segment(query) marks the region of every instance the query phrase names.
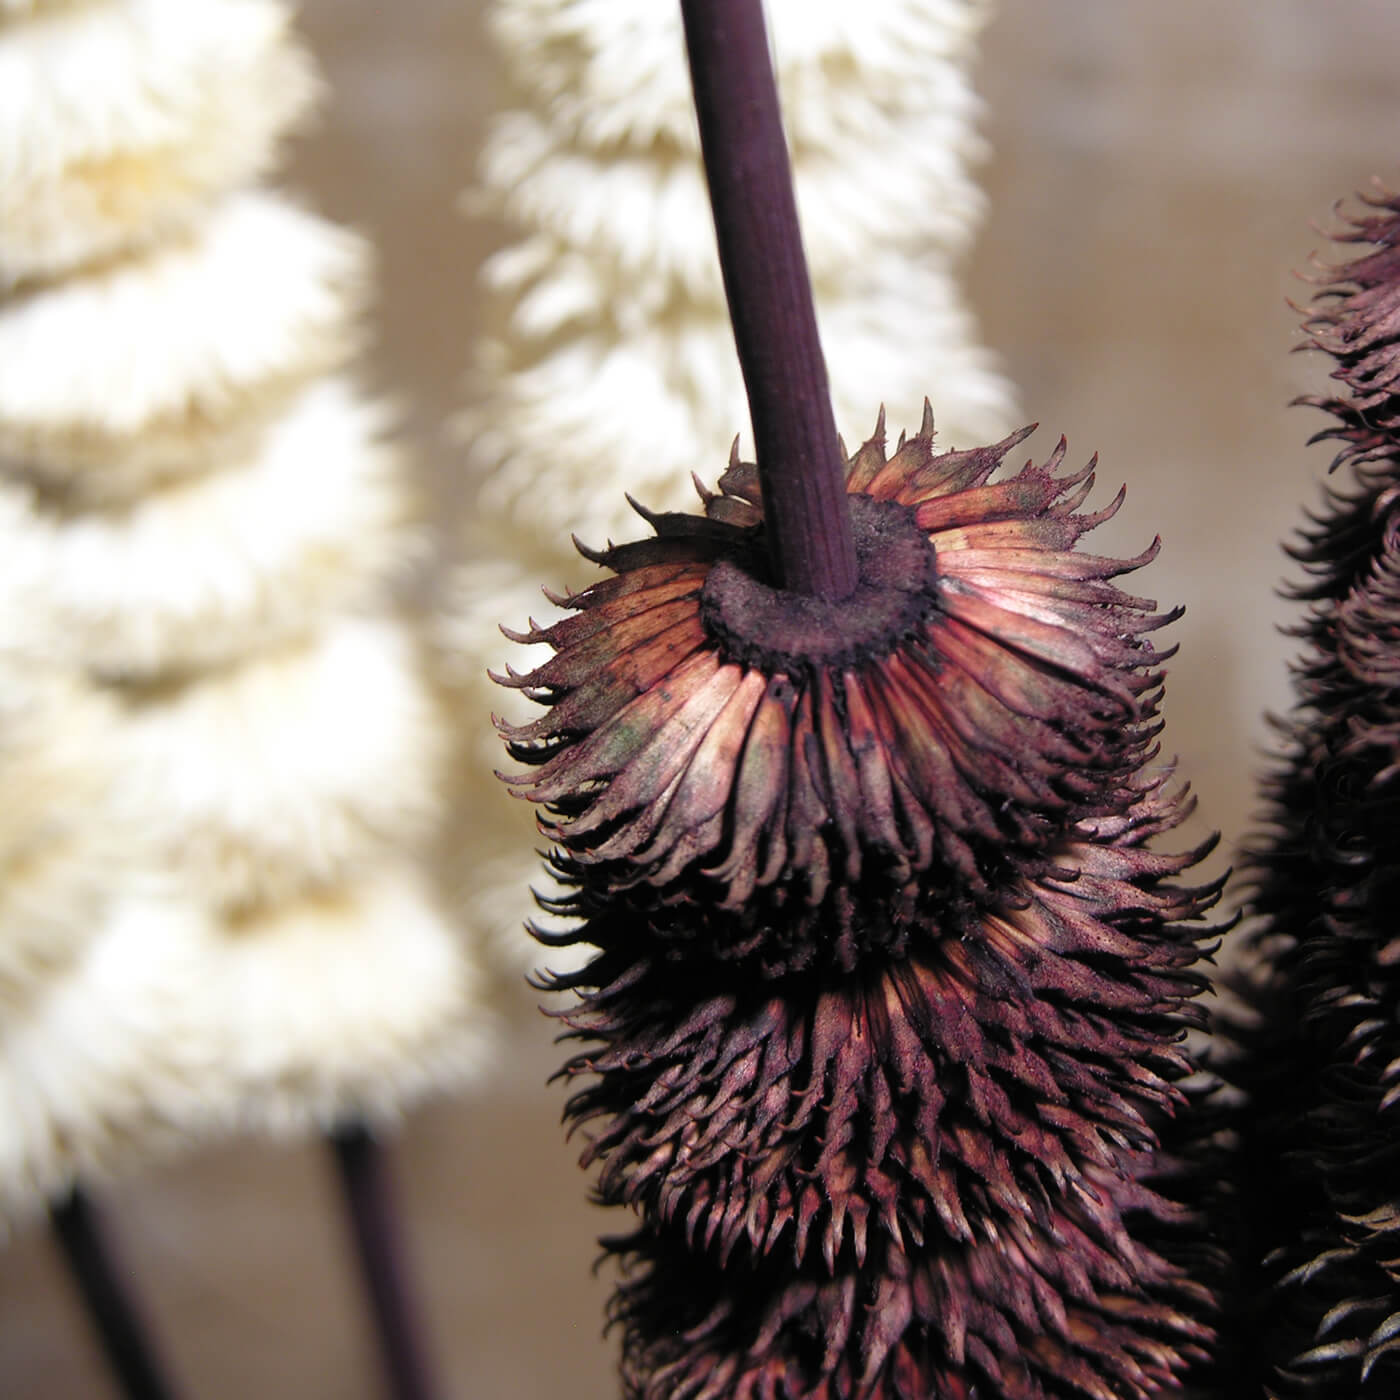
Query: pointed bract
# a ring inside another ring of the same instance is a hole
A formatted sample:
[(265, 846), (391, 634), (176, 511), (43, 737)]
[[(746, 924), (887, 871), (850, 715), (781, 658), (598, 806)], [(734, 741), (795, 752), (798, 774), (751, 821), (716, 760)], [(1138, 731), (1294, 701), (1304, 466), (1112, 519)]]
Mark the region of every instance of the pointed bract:
[(792, 1399), (1147, 1397), (1173, 1385), (1209, 1343), (1209, 1298), (1174, 1258), (1199, 1227), (1148, 1182), (1166, 1171), (1157, 1132), (1185, 1102), (1185, 1028), (1200, 1023), (1197, 921), (1218, 890), (1176, 883), (1205, 850), (1161, 856), (1146, 843), (1182, 820), (1184, 796), (1149, 774), (1162, 658), (1147, 635), (1170, 618), (1111, 582), (1138, 564), (1078, 552), (1079, 538), (1111, 512), (1083, 513), (1093, 468), (1062, 476), (1063, 441), (1045, 464), (997, 476), (1020, 433), (990, 448), (936, 454), (930, 416), (889, 455), (881, 429), (849, 460), (848, 487), (861, 573), (856, 593), (839, 604), (788, 594), (770, 586), (755, 468), (733, 461), (699, 515), (649, 515), (656, 536), (599, 553), (612, 576), (566, 601), (570, 616), (520, 635), (554, 656), (505, 682), (548, 707), (535, 723), (499, 726), (526, 772), (507, 781), (536, 803), (567, 893), (545, 905), (574, 923), (542, 941), (598, 949), (588, 966), (547, 983), (578, 998), (561, 1017), (583, 1047), (562, 1072), (580, 1083), (566, 1112), (587, 1131), (600, 1201), (639, 1212), (639, 1231), (606, 1244), (627, 1266), (612, 1312), (623, 1333), (626, 1394), (646, 1400)]
[(1400, 316), (1400, 197), (1373, 197), (1341, 237), (1373, 246), (1354, 261), (1330, 270), (1306, 325), (1315, 345), (1336, 359), (1337, 394), (1303, 400), (1330, 413), (1335, 422), (1316, 436), (1342, 443), (1335, 465), (1348, 467), (1355, 484), (1329, 489), (1325, 510), (1311, 521), (1293, 552), (1308, 576), (1294, 594), (1310, 608), (1297, 632), (1308, 644), (1296, 673), (1297, 709), (1284, 726), (1287, 753), (1266, 782), (1268, 818), (1253, 855), (1256, 965), (1249, 991), (1258, 1025), (1244, 1034), (1246, 1052), (1235, 1072), (1251, 1092), (1257, 1180), (1244, 1183), (1255, 1215), (1259, 1326), (1243, 1343), (1279, 1397), (1389, 1397), (1400, 1380), (1400, 1200), (1395, 1185), (1400, 1158), (1400, 946), (1392, 917), (1400, 860), (1400, 423), (1398, 320)]

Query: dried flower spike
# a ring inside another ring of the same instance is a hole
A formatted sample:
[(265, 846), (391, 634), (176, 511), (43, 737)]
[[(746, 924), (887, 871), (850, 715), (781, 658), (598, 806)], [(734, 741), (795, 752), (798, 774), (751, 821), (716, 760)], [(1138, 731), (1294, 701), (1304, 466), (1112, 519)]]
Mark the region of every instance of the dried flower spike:
[(1306, 325), (1313, 345), (1335, 358), (1336, 395), (1304, 399), (1335, 420), (1316, 437), (1342, 444), (1334, 465), (1352, 469), (1354, 486), (1329, 490), (1325, 512), (1313, 519), (1293, 553), (1309, 576), (1293, 595), (1311, 606), (1297, 632), (1308, 644), (1296, 677), (1298, 707), (1286, 727), (1287, 755), (1267, 782), (1268, 825), (1254, 859), (1257, 972), (1254, 994), (1263, 1027), (1251, 1037), (1238, 1073), (1253, 1095), (1256, 1176), (1245, 1194), (1253, 1202), (1262, 1285), (1257, 1333), (1244, 1341), (1278, 1397), (1389, 1397), (1400, 1383), (1400, 1076), (1400, 949), (1393, 913), (1400, 854), (1400, 408), (1396, 320), (1400, 307), (1400, 197), (1384, 195), (1352, 219), (1343, 241), (1372, 245), (1361, 257), (1330, 271)]
[(1195, 920), (1216, 892), (1173, 883), (1201, 853), (1153, 855), (1146, 839), (1181, 820), (1182, 797), (1139, 770), (1151, 755), (1160, 658), (1145, 635), (1168, 619), (1110, 581), (1138, 564), (1077, 552), (1077, 541), (1112, 511), (1081, 513), (1093, 470), (1057, 475), (1065, 449), (998, 482), (990, 478), (1022, 433), (991, 448), (935, 454), (930, 418), (887, 456), (881, 428), (848, 462), (860, 581), (851, 599), (831, 604), (771, 587), (754, 468), (733, 462), (700, 516), (650, 516), (657, 537), (593, 555), (615, 575), (564, 602), (572, 616), (520, 635), (557, 653), (530, 675), (503, 677), (549, 707), (536, 724), (504, 728), (513, 754), (534, 770), (510, 781), (537, 803), (571, 895), (554, 906), (579, 924), (544, 940), (599, 948), (584, 971), (551, 982), (582, 997), (564, 1020), (590, 1045), (565, 1072), (591, 1081), (571, 1098), (570, 1118), (590, 1125), (600, 1199), (640, 1211), (640, 1230), (610, 1244), (632, 1267), (615, 1300), (629, 1396), (1146, 1396), (1172, 1383), (1207, 1340), (1202, 1293), (1159, 1248), (1183, 1214), (1146, 1184), (1157, 1147), (1154, 1125), (1176, 1109), (1190, 1064), (1180, 1032), (1198, 1021)]
[(1094, 468), (1062, 476), (1063, 441), (1046, 464), (993, 480), (1020, 433), (990, 448), (935, 454), (932, 413), (888, 455), (883, 427), (848, 461), (834, 431), (763, 29), (755, 0), (681, 0), (725, 286), (758, 447), (757, 467), (733, 459), (700, 515), (646, 513), (656, 537), (590, 554), (614, 575), (564, 603), (573, 615), (520, 636), (555, 653), (528, 675), (501, 678), (548, 708), (536, 723), (501, 726), (514, 757), (535, 769), (508, 782), (538, 805), (565, 895), (542, 903), (576, 922), (544, 942), (597, 948), (584, 969), (546, 981), (580, 998), (562, 1018), (586, 1047), (563, 1071), (583, 1080), (566, 1113), (589, 1128), (600, 1199), (638, 1214), (635, 1233), (606, 1243), (627, 1268), (611, 1311), (622, 1330), (624, 1387), (636, 1400), (1069, 1400), (1140, 1400), (1175, 1382), (1211, 1335), (1197, 1315), (1209, 1298), (1163, 1250), (1189, 1214), (1151, 1188), (1166, 1162), (1155, 1129), (1182, 1103), (1199, 952), (1187, 927), (1216, 893), (1173, 883), (1199, 854), (1152, 855), (1146, 839), (1180, 821), (1184, 798), (1148, 775), (1161, 675), (1148, 633), (1169, 619), (1111, 582), (1137, 564), (1078, 553), (1079, 538), (1117, 507), (1085, 514)]

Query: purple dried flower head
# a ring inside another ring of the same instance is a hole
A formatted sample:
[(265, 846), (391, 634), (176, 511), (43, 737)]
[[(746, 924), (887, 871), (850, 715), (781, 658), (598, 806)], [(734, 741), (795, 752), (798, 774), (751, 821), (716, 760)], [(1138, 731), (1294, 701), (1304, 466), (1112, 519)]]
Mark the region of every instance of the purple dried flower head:
[(1139, 564), (1077, 552), (1080, 537), (1114, 510), (1081, 514), (1093, 468), (1060, 477), (1063, 441), (1046, 464), (991, 480), (1020, 433), (991, 448), (935, 454), (928, 411), (920, 432), (886, 455), (882, 425), (848, 465), (861, 584), (842, 603), (797, 597), (770, 586), (754, 469), (732, 462), (701, 516), (649, 515), (657, 536), (595, 555), (614, 576), (566, 601), (572, 616), (520, 639), (554, 646), (554, 658), (511, 683), (548, 706), (535, 724), (503, 728), (514, 756), (534, 769), (509, 781), (536, 803), (570, 894), (551, 906), (578, 922), (543, 940), (598, 948), (585, 970), (550, 982), (581, 994), (564, 1019), (587, 1048), (565, 1070), (589, 1080), (569, 1101), (570, 1118), (590, 1126), (600, 1200), (639, 1211), (640, 1230), (609, 1245), (629, 1266), (615, 1301), (628, 1394), (658, 1400), (740, 1397), (1144, 1397), (1172, 1384), (1207, 1341), (1204, 1293), (1163, 1250), (1185, 1213), (1147, 1185), (1160, 1162), (1156, 1127), (1182, 1103), (1185, 1027), (1199, 1023), (1196, 921), (1217, 891), (1174, 883), (1202, 853), (1155, 855), (1147, 840), (1181, 821), (1184, 797), (1141, 769), (1152, 755), (1161, 658), (1145, 635), (1169, 619), (1110, 581)]
[(1312, 521), (1295, 553), (1309, 578), (1294, 594), (1311, 605), (1300, 634), (1309, 645), (1297, 672), (1298, 707), (1285, 727), (1289, 752), (1267, 783), (1268, 824), (1253, 858), (1258, 1029), (1249, 1037), (1238, 1075), (1252, 1093), (1257, 1180), (1246, 1193), (1256, 1204), (1263, 1291), (1256, 1333), (1247, 1343), (1279, 1396), (1390, 1397), (1400, 1382), (1400, 967), (1400, 942), (1393, 915), (1400, 888), (1400, 369), (1400, 199), (1384, 195), (1353, 220), (1343, 239), (1374, 245), (1359, 258), (1333, 271), (1306, 324), (1314, 345), (1335, 357), (1339, 394), (1305, 399), (1335, 418), (1317, 437), (1343, 443), (1334, 465), (1350, 467), (1355, 484), (1329, 490), (1325, 512)]
[(1363, 199), (1363, 206), (1334, 237), (1341, 243), (1369, 245), (1370, 251), (1344, 265), (1323, 271), (1324, 285), (1304, 323), (1313, 347), (1331, 355), (1337, 364), (1332, 375), (1342, 390), (1334, 396), (1306, 396), (1299, 401), (1330, 412), (1338, 421), (1316, 435), (1313, 440), (1335, 440), (1344, 444), (1333, 464), (1394, 463), (1400, 417), (1400, 362), (1395, 351), (1397, 324), (1400, 320), (1400, 196), (1382, 194)]
[[(781, 961), (808, 955), (806, 925), (836, 904), (849, 915), (854, 888), (870, 896), (906, 891), (926, 872), (951, 901), (985, 900), (1012, 868), (1048, 867), (1047, 844), (1080, 819), (1124, 811), (1156, 729), (1152, 719), (1161, 678), (1143, 634), (1171, 620), (1109, 582), (1156, 553), (1125, 562), (1076, 553), (1078, 538), (1117, 510), (1076, 513), (1093, 484), (1092, 467), (1059, 478), (1063, 440), (1047, 463), (993, 484), (988, 480), (1027, 429), (990, 448), (935, 454), (928, 408), (921, 431), (886, 459), (882, 429), (851, 459), (848, 481), (861, 574), (856, 594), (838, 604), (782, 592), (769, 585), (755, 469), (733, 461), (702, 516), (647, 515), (658, 537), (591, 555), (617, 575), (567, 602), (577, 616), (517, 637), (554, 646), (557, 655), (530, 675), (502, 678), (550, 706), (534, 725), (504, 728), (513, 755), (539, 771), (506, 780), (546, 810), (541, 822), (568, 867), (588, 866), (590, 891), (650, 890), (641, 903), (688, 895), (757, 929), (776, 903), (802, 946), (766, 950)], [(886, 929), (846, 930), (836, 949), (849, 966), (857, 943), (902, 934), (899, 921)]]

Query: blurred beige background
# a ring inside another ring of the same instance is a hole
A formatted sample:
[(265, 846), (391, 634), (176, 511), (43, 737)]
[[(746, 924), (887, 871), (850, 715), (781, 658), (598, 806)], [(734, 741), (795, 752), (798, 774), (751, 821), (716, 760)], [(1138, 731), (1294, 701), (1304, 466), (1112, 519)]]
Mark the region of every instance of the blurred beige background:
[[(1170, 666), (1165, 743), (1201, 795), (1202, 823), (1238, 841), (1252, 811), (1251, 773), (1266, 740), (1262, 712), (1287, 704), (1285, 607), (1273, 591), (1289, 569), (1277, 546), (1312, 501), (1329, 453), (1301, 446), (1322, 417), (1284, 403), (1321, 379), (1322, 362), (1287, 353), (1300, 337), (1285, 299), (1307, 295), (1291, 274), (1319, 247), (1333, 200), (1378, 176), (1400, 184), (1400, 5), (1387, 0), (1005, 0), (986, 41), (981, 80), (996, 157), (984, 174), (993, 212), (968, 277), (985, 332), (1019, 387), (1024, 415), (1045, 425), (1031, 445), (1043, 456), (1063, 430), (1076, 457), (1102, 453), (1103, 499), (1126, 480), (1129, 500), (1093, 548), (1134, 554), (1159, 532), (1165, 549), (1138, 589), (1189, 609), (1170, 635), (1182, 652)], [(290, 180), (322, 209), (372, 235), (381, 250), (380, 340), (368, 376), (403, 402), (406, 433), (427, 472), (444, 561), (450, 561), (472, 491), (442, 426), (454, 410), (480, 312), (473, 273), (501, 234), (456, 212), (496, 92), (478, 2), (311, 0), (302, 23), (332, 82), (333, 98), (319, 132), (299, 145)], [(528, 990), (510, 995), (498, 1074), (473, 1096), (419, 1113), (406, 1127), (396, 1158), (418, 1277), (451, 1395), (476, 1400), (614, 1397), (611, 1345), (599, 1338), (606, 1281), (589, 1275), (596, 1233), (616, 1226), (586, 1205), (586, 1183), (556, 1123), (563, 1095), (543, 1082), (560, 1057)], [(186, 1394), (206, 1400), (365, 1400), (382, 1393), (327, 1162), (319, 1151), (243, 1144), (188, 1159), (106, 1199)], [(45, 1234), (35, 1231), (0, 1252), (0, 1395), (68, 1400), (111, 1393)]]

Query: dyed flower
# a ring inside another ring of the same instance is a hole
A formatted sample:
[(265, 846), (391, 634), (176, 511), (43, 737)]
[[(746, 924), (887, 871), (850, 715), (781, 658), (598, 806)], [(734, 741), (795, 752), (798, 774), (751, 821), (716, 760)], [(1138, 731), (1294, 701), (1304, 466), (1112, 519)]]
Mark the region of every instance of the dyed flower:
[(1374, 245), (1369, 253), (1333, 271), (1306, 325), (1315, 346), (1335, 357), (1340, 394), (1306, 399), (1336, 420), (1318, 436), (1343, 444), (1334, 465), (1352, 468), (1354, 487), (1329, 491), (1327, 505), (1294, 552), (1310, 577), (1294, 594), (1311, 605), (1301, 633), (1309, 646), (1296, 675), (1299, 703), (1287, 730), (1289, 751), (1267, 784), (1269, 824), (1254, 858), (1257, 966), (1253, 993), (1259, 1021), (1237, 1073), (1253, 1094), (1256, 1224), (1263, 1277), (1256, 1334), (1246, 1342), (1264, 1368), (1283, 1368), (1269, 1383), (1278, 1396), (1390, 1396), (1400, 1378), (1400, 1204), (1394, 1183), (1400, 1166), (1400, 947), (1392, 914), (1400, 865), (1400, 395), (1395, 323), (1400, 303), (1400, 198), (1381, 197), (1353, 221), (1343, 239)]
[[(701, 519), (677, 514), (649, 516), (659, 537), (592, 556), (618, 574), (569, 603), (579, 615), (516, 639), (551, 644), (558, 655), (528, 676), (505, 678), (551, 706), (532, 726), (505, 726), (514, 756), (543, 770), (513, 780), (530, 799), (549, 805), (588, 791), (587, 804), (565, 800), (544, 818), (544, 828), (576, 861), (605, 867), (610, 888), (645, 883), (661, 891), (691, 869), (718, 886), (720, 908), (741, 911), (760, 890), (786, 902), (798, 876), (804, 904), (819, 908), (833, 885), (870, 879), (900, 887), (915, 873), (941, 866), (965, 892), (984, 894), (1012, 850), (1031, 856), (1070, 822), (1123, 809), (1153, 730), (1140, 702), (1161, 683), (1141, 634), (1170, 620), (1107, 581), (1152, 556), (1126, 563), (1073, 553), (1078, 536), (1113, 512), (1074, 514), (1092, 484), (1092, 468), (1057, 479), (1063, 440), (1048, 463), (993, 485), (987, 480), (1025, 430), (990, 448), (934, 455), (929, 411), (920, 433), (886, 461), (882, 427), (852, 460), (849, 482), (862, 578), (854, 597), (836, 604), (784, 594), (767, 582), (754, 468), (732, 463)], [(841, 835), (837, 842), (816, 839), (830, 825)]]
[(1147, 840), (1181, 821), (1184, 798), (1142, 767), (1152, 756), (1161, 659), (1146, 635), (1170, 619), (1111, 581), (1139, 564), (1077, 552), (1079, 538), (1117, 508), (1083, 514), (1094, 467), (1062, 477), (1063, 441), (1047, 463), (991, 480), (1022, 432), (990, 448), (935, 454), (928, 410), (920, 431), (887, 456), (882, 429), (851, 458), (847, 479), (861, 581), (849, 600), (825, 603), (771, 586), (755, 470), (733, 460), (701, 516), (648, 515), (657, 537), (593, 554), (614, 576), (562, 602), (573, 615), (517, 636), (556, 652), (532, 673), (501, 678), (548, 706), (537, 723), (502, 727), (513, 755), (534, 769), (509, 781), (537, 804), (569, 895), (548, 904), (578, 922), (543, 941), (598, 949), (584, 970), (550, 980), (581, 999), (563, 1018), (587, 1047), (564, 1071), (587, 1081), (569, 1101), (570, 1118), (589, 1127), (600, 1200), (639, 1211), (640, 1229), (608, 1244), (629, 1267), (612, 1312), (623, 1329), (626, 1393), (651, 1400), (723, 1397), (1145, 1397), (1172, 1383), (1205, 1350), (1207, 1297), (1174, 1257), (1195, 1226), (1150, 1183), (1165, 1170), (1157, 1130), (1183, 1103), (1184, 1027), (1199, 1023), (1196, 921), (1217, 891), (1174, 882), (1204, 852), (1153, 854)]

